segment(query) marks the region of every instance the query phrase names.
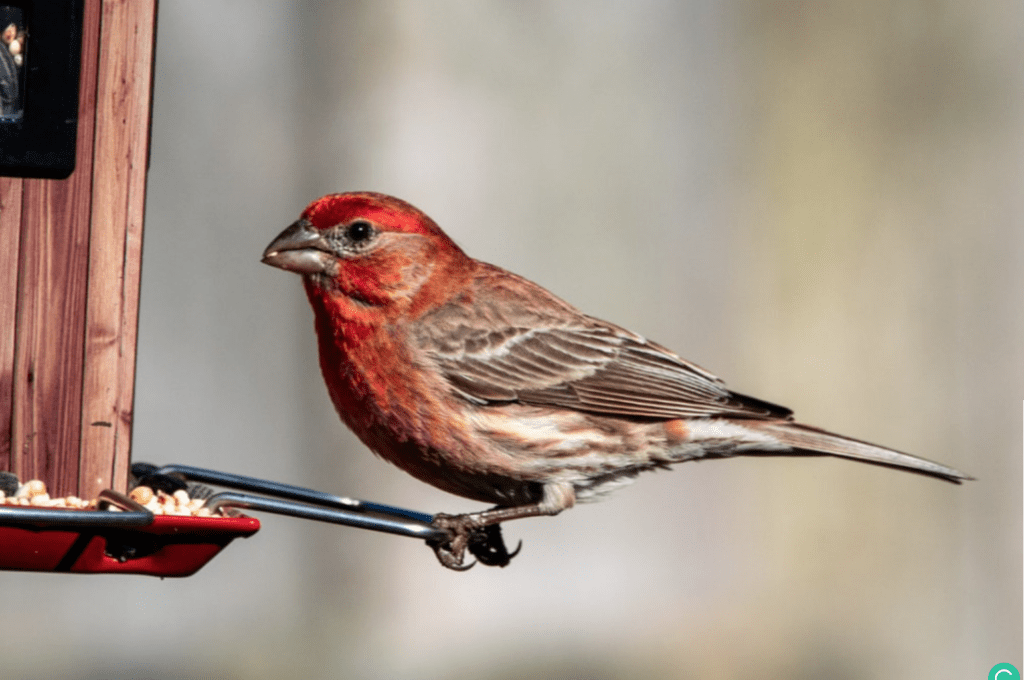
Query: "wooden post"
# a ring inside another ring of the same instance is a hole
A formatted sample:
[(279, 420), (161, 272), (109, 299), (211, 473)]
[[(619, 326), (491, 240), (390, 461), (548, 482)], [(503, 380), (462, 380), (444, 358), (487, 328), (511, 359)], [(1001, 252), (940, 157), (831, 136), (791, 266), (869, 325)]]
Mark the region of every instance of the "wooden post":
[(102, 488), (126, 489), (131, 435), (142, 228), (147, 164), (156, 0), (85, 0), (76, 169), (66, 180), (0, 178), (0, 355), (0, 468), (46, 482), (52, 494), (94, 498)]

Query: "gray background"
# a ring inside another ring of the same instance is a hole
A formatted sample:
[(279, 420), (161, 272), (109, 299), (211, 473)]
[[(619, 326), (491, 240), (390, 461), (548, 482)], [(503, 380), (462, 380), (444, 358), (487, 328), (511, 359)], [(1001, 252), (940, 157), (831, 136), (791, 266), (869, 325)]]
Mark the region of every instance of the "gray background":
[(1021, 400), (1024, 395), (1024, 172), (1024, 12), (1019, 2), (480, 2), (206, 2), (161, 3), (139, 337), (134, 459), (206, 465), (433, 512), (481, 508), (426, 486), (371, 456), (337, 420), (319, 377), (311, 317), (296, 277), (258, 264), (263, 247), (313, 199), (332, 190), (369, 189), (396, 194), (430, 213), (469, 253), (532, 278), (586, 311), (636, 330), (718, 373), (734, 388), (794, 408), (801, 420), (947, 462), (979, 477), (961, 487), (872, 467), (823, 459), (718, 461), (648, 476), (603, 504), (505, 526), (508, 541), (524, 540), (523, 553), (505, 570), (444, 571), (424, 545), (411, 540), (263, 515), (261, 533), (233, 545), (192, 579), (0, 573), (9, 615), (0, 644), (4, 677), (103, 678), (983, 678), (997, 661), (1022, 665)]

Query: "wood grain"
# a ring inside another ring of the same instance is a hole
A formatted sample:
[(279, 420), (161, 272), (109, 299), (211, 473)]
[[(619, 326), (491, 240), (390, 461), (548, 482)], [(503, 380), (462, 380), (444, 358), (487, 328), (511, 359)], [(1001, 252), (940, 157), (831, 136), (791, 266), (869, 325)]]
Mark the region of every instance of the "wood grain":
[(12, 422), (13, 415), (14, 381), (15, 328), (17, 308), (18, 274), (18, 262), (20, 247), (20, 229), (23, 180), (19, 178), (6, 178), (0, 178), (0, 470), (11, 470)]
[(141, 244), (147, 166), (156, 0), (85, 0), (75, 172), (66, 180), (0, 179), (0, 432), (0, 469), (11, 469), (23, 479), (38, 478), (46, 482), (52, 494), (94, 497), (105, 487), (126, 490), (129, 465), (141, 257)]
[(65, 180), (24, 179), (23, 187), (15, 335), (11, 467), (22, 479), (37, 478), (46, 481), (52, 494), (78, 493), (81, 405), (90, 221), (92, 198), (92, 153), (95, 112), (100, 0), (86, 0), (82, 45), (76, 170)]
[(92, 206), (81, 425), (80, 488), (83, 497), (92, 498), (105, 487), (126, 490), (131, 441), (143, 216), (145, 197), (155, 16), (155, 1), (104, 0), (97, 92), (97, 110), (93, 170), (93, 201)]

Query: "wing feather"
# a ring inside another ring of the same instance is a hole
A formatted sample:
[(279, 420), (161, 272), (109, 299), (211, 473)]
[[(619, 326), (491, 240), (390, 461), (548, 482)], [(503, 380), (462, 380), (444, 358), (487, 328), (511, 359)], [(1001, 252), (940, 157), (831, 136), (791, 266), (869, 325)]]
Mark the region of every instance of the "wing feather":
[(422, 320), (415, 339), (426, 357), (432, 360), (457, 394), (476, 403), (520, 403), (561, 407), (596, 413), (662, 419), (718, 416), (763, 419), (790, 418), (790, 410), (730, 391), (719, 378), (663, 347), (629, 331), (584, 314), (529, 281), (484, 264), (475, 287)]

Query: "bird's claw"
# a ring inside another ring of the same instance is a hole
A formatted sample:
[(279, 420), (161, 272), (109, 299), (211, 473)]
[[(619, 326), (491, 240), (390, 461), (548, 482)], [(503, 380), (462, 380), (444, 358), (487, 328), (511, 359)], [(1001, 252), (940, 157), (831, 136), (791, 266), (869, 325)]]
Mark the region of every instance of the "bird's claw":
[(522, 546), (521, 540), (515, 550), (511, 553), (507, 550), (502, 537), (500, 524), (493, 524), (469, 533), (468, 550), (476, 557), (478, 561), (486, 566), (495, 566), (504, 567), (508, 565), (513, 557), (517, 556)]
[[(432, 525), (449, 533), (448, 541), (428, 541), (442, 565), (453, 570), (466, 571), (478, 562), (487, 566), (506, 567), (519, 552), (522, 546), (521, 541), (514, 551), (510, 553), (504, 543), (499, 524), (482, 526), (474, 515), (453, 515), (437, 514), (433, 521)], [(467, 550), (478, 559), (467, 565), (463, 564)]]
[(457, 515), (437, 514), (432, 521), (432, 526), (445, 531), (448, 535), (447, 540), (441, 539), (426, 541), (433, 548), (440, 563), (447, 568), (458, 571), (465, 571), (471, 568), (476, 562), (472, 562), (468, 566), (463, 564), (471, 533), (476, 528), (467, 515)]

